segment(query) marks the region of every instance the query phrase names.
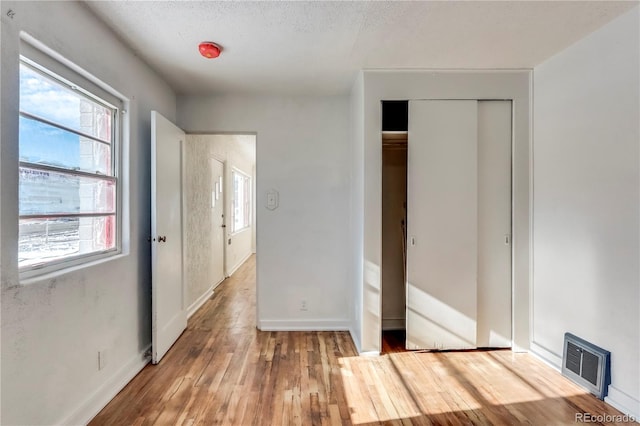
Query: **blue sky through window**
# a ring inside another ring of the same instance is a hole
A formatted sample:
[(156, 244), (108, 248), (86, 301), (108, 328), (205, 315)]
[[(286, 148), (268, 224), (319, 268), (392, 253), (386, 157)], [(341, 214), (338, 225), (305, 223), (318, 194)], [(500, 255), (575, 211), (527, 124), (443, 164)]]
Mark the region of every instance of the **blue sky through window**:
[[(80, 88), (72, 87), (45, 72), (41, 72), (26, 59), (20, 66), (19, 158), (22, 162), (33, 163), (21, 166), (19, 180), (19, 264), (22, 268), (36, 263), (53, 261), (67, 257), (115, 247), (115, 219), (117, 182), (103, 177), (115, 175), (112, 165), (112, 124), (115, 111)], [(79, 245), (79, 228), (81, 221), (92, 231), (93, 245)], [(79, 219), (72, 217), (78, 213), (93, 214), (110, 214), (110, 217), (86, 217)], [(55, 166), (66, 170), (53, 170), (42, 165)], [(84, 174), (70, 173), (69, 170), (81, 170)], [(63, 215), (67, 217), (50, 218), (51, 215)]]
[(44, 76), (33, 70), (24, 64), (20, 64), (20, 109), (61, 124), (69, 128), (80, 129), (80, 99), (76, 93)]
[(20, 160), (35, 163), (43, 163), (73, 169), (79, 166), (79, 136), (39, 122), (24, 117), (20, 117), (19, 135), (20, 145)]
[[(107, 143), (111, 143), (111, 130), (112, 110), (86, 97), (80, 92), (39, 73), (23, 62), (20, 66), (20, 110), (70, 129), (91, 135)], [(81, 146), (85, 154), (91, 154), (90, 140), (76, 134), (25, 116), (20, 116), (20, 161), (60, 166), (71, 169), (80, 169), (80, 156)], [(84, 163), (85, 171), (103, 174), (110, 174), (109, 148), (93, 147), (93, 154), (98, 163), (87, 164), (86, 157)]]
[[(72, 128), (79, 129), (80, 125), (80, 100), (77, 95), (66, 88), (51, 81), (22, 63), (20, 69), (20, 109)], [(37, 163), (41, 162), (44, 158), (48, 159), (47, 164), (63, 166), (73, 168), (79, 164), (79, 137), (72, 133), (63, 131), (54, 127), (20, 116), (19, 152), (21, 161), (27, 161)]]

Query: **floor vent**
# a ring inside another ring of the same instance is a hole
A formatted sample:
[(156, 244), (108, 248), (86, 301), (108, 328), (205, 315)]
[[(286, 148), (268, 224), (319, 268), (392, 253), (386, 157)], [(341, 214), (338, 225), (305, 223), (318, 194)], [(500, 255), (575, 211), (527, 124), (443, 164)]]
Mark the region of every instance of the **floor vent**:
[(570, 333), (565, 333), (562, 372), (562, 374), (588, 390), (600, 399), (603, 400), (607, 394), (608, 386), (610, 383), (610, 352), (605, 350)]

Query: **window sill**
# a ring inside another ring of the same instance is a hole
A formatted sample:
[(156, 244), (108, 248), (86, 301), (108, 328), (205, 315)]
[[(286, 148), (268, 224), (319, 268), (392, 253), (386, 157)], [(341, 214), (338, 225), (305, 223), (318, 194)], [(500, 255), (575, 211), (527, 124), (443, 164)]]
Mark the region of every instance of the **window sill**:
[(251, 226), (249, 226), (244, 228), (243, 228), (239, 230), (235, 231), (230, 234), (230, 236), (234, 236), (242, 233), (247, 231), (251, 229)]
[(119, 250), (114, 252), (109, 252), (98, 255), (93, 259), (69, 266), (58, 265), (47, 267), (20, 272), (19, 279), (20, 285), (27, 286), (60, 277), (77, 271), (120, 259), (125, 257), (128, 255)]

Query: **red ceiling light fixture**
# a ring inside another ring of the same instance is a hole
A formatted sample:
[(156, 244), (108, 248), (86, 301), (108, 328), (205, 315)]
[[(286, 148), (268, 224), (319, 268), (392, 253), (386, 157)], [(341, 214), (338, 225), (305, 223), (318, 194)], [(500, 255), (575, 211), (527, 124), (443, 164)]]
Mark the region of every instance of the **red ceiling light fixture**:
[(222, 50), (220, 46), (215, 43), (211, 42), (205, 42), (207, 41), (199, 43), (199, 51), (202, 56), (209, 59), (217, 58), (220, 54)]

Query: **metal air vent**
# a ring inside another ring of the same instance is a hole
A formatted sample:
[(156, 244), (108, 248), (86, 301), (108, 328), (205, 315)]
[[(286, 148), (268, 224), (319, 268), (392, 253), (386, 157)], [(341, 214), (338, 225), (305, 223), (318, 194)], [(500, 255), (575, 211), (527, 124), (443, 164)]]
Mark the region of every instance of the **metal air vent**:
[(562, 370), (562, 374), (588, 390), (600, 399), (604, 399), (607, 393), (610, 382), (610, 352), (605, 350), (570, 333), (565, 333)]

